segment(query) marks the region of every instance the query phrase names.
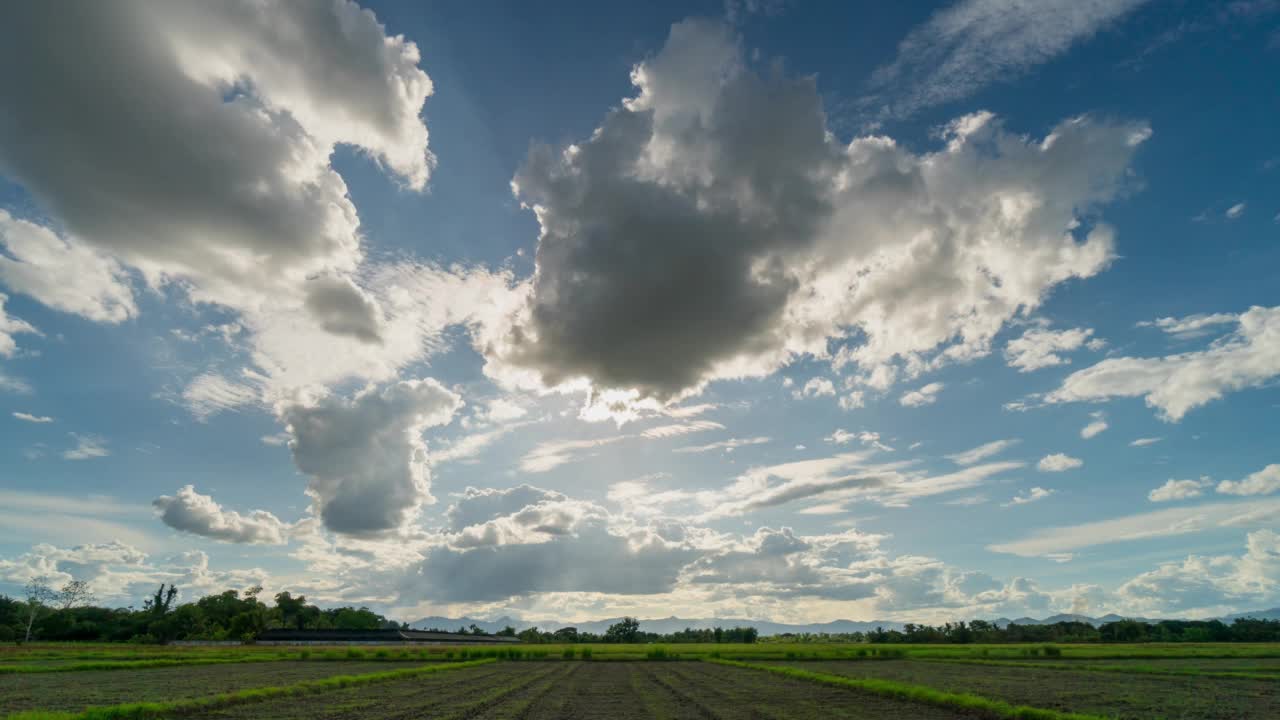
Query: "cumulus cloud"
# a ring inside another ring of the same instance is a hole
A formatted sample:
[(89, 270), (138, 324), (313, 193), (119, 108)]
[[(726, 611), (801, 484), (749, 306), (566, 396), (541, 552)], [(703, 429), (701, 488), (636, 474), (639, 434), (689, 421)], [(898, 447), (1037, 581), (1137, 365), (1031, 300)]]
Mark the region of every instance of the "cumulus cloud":
[(1216, 489), (1218, 493), (1237, 495), (1261, 495), (1274, 493), (1280, 491), (1280, 464), (1271, 464), (1239, 481), (1224, 481), (1219, 484)]
[(1105, 418), (1105, 412), (1097, 411), (1090, 414), (1092, 420), (1084, 427), (1080, 430), (1080, 436), (1085, 439), (1090, 439), (1105, 431), (1109, 426)]
[(1267, 308), (1255, 306), (1236, 317), (1237, 327), (1233, 332), (1216, 340), (1205, 349), (1159, 357), (1122, 357), (1110, 358), (1069, 375), (1058, 388), (1044, 397), (1045, 403), (1057, 403), (1106, 400), (1115, 397), (1142, 397), (1148, 406), (1156, 409), (1160, 418), (1169, 422), (1178, 422), (1191, 410), (1218, 399), (1227, 393), (1259, 386), (1280, 375), (1280, 307)]
[(944, 384), (940, 382), (934, 382), (925, 385), (916, 390), (905, 393), (900, 397), (899, 402), (903, 407), (919, 407), (932, 404), (936, 401), (938, 393), (944, 388)]
[(186, 485), (173, 496), (160, 496), (151, 502), (157, 515), (165, 525), (180, 531), (231, 543), (280, 545), (287, 541), (288, 525), (266, 510), (256, 510), (245, 516), (234, 510), (225, 510), (210, 496), (201, 494), (191, 485)]
[(893, 448), (883, 443), (878, 432), (866, 431), (861, 431), (857, 433), (852, 433), (841, 429), (837, 429), (830, 435), (825, 438), (825, 442), (842, 445), (847, 444), (856, 439), (865, 446), (871, 447), (888, 452), (893, 450)]
[(100, 322), (118, 323), (136, 314), (137, 310), (126, 274), (118, 262), (87, 246), (61, 238), (46, 227), (12, 217), (8, 212), (0, 209), (0, 246), (5, 252), (0, 254), (0, 282), (16, 293), (22, 293), (49, 307)]
[(1264, 529), (1248, 533), (1244, 554), (1237, 556), (1204, 556), (1192, 555), (1179, 562), (1166, 563), (1125, 583), (1118, 588), (1117, 595), (1130, 607), (1140, 610), (1159, 610), (1189, 614), (1219, 614), (1240, 606), (1255, 607), (1273, 605), (1280, 596), (1280, 535), (1273, 531)]
[(793, 392), (793, 397), (797, 399), (810, 398), (814, 398), (824, 396), (834, 396), (836, 393), (835, 387), (831, 380), (821, 377), (815, 377), (807, 381), (803, 387)]
[(26, 422), (38, 424), (46, 424), (54, 422), (54, 418), (47, 416), (39, 416), (24, 412), (16, 411), (11, 414), (16, 419)]
[[(344, 182), (329, 164), (333, 148), (340, 143), (358, 147), (414, 190), (425, 187), (433, 162), (420, 112), (433, 86), (420, 68), (418, 48), (400, 36), (388, 36), (371, 13), (346, 0), (298, 4), (129, 1), (58, 9), (33, 4), (9, 16), (0, 33), (0, 92), (9, 100), (0, 116), (0, 166), (68, 230), (64, 240), (39, 227), (21, 226), (25, 237), (4, 270), (5, 282), (59, 308), (115, 322), (135, 311), (115, 266), (78, 245), (85, 243), (139, 270), (152, 286), (178, 282), (193, 299), (244, 309), (309, 304), (324, 325), (343, 333), (363, 333), (361, 312), (312, 287), (307, 278), (353, 273), (362, 259), (357, 215)], [(63, 273), (71, 265), (92, 270), (91, 282), (57, 287), (53, 258)], [(71, 57), (58, 47), (75, 47)], [(57, 48), (44, 40), (58, 36)]]
[(516, 196), (535, 213), (541, 228), (534, 278), (526, 302), (509, 317), (510, 327), (489, 337), (487, 373), (507, 381), (532, 374), (543, 386), (619, 388), (664, 401), (694, 392), (711, 379), (766, 376), (803, 352), (859, 369), (858, 380), (893, 376), (884, 369), (900, 362), (907, 378), (943, 363), (983, 356), (1005, 321), (1034, 309), (1052, 287), (1069, 279), (1093, 276), (1113, 259), (1113, 232), (1095, 218), (1094, 209), (1120, 192), (1134, 149), (1150, 134), (1145, 125), (1074, 118), (1061, 123), (1043, 140), (1010, 133), (990, 114), (971, 115), (947, 126), (943, 149), (916, 155), (886, 137), (862, 137), (842, 146), (828, 130), (814, 80), (753, 72), (730, 28), (713, 21), (676, 23), (663, 50), (632, 69), (637, 92), (609, 114), (589, 138), (561, 149), (535, 147), (512, 182)]
[(1010, 2), (1006, 0), (964, 0), (935, 13), (929, 20), (909, 33), (900, 43), (895, 61), (876, 70), (870, 83), (878, 93), (865, 100), (887, 117), (905, 117), (921, 109), (962, 99), (990, 84), (1014, 81), (1035, 67), (1062, 55), (1143, 4), (1147, 0), (1122, 0), (1073, 3), (1035, 2)]
[(1235, 220), (1243, 216), (1246, 209), (1246, 203), (1242, 202), (1233, 205), (1224, 212), (1224, 217), (1228, 220)]
[(289, 444), (297, 468), (309, 477), (308, 489), (326, 529), (350, 535), (373, 535), (400, 529), (415, 518), (421, 505), (432, 501), (427, 447), (421, 436), (425, 428), (447, 424), (461, 405), (460, 397), (434, 380), (402, 380), (379, 388), (370, 387), (349, 398), (329, 395), (313, 403), (283, 404), (277, 411), (292, 439)]
[(1075, 458), (1062, 453), (1048, 454), (1037, 462), (1037, 469), (1042, 472), (1061, 472), (1081, 467), (1084, 462), (1078, 458)]
[(1161, 486), (1152, 490), (1148, 494), (1148, 499), (1152, 502), (1164, 502), (1181, 500), (1199, 497), (1203, 492), (1203, 488), (1212, 485), (1212, 480), (1207, 477), (1202, 477), (1198, 480), (1181, 480), (1169, 479)]
[(966, 451), (946, 456), (947, 459), (959, 465), (966, 466), (974, 464), (989, 457), (999, 454), (1021, 441), (1017, 439), (1003, 439), (984, 444)]
[(61, 454), (64, 459), (76, 461), (102, 457), (110, 455), (106, 441), (102, 436), (90, 434), (83, 435), (72, 432), (68, 434), (75, 440), (75, 447), (66, 450)]
[(1060, 354), (1077, 350), (1089, 343), (1094, 331), (1090, 328), (1077, 328), (1060, 331), (1056, 331), (1040, 328), (1031, 328), (1006, 345), (1005, 354), (1008, 365), (1024, 373), (1044, 368), (1070, 363), (1070, 359)]

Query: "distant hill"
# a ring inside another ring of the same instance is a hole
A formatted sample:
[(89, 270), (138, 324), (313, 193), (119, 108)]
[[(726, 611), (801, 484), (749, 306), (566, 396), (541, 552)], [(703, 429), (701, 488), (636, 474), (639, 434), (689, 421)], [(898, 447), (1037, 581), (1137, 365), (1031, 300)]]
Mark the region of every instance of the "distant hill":
[[(639, 620), (642, 631), (669, 634), (686, 628), (701, 629), (717, 627), (755, 627), (763, 636), (791, 633), (846, 633), (874, 631), (878, 627), (887, 630), (902, 630), (904, 622), (882, 620), (864, 621), (838, 620), (824, 623), (793, 624), (738, 618), (708, 618), (689, 619), (674, 617)], [(456, 618), (429, 616), (410, 623), (412, 629), (435, 629), (454, 631), (461, 627), (469, 628), (473, 624), (490, 634), (510, 626), (518, 631), (535, 626), (546, 631), (553, 631), (565, 627), (575, 627), (580, 631), (603, 635), (609, 626), (621, 621), (622, 617), (572, 623), (566, 623), (549, 620), (522, 620), (506, 616), (485, 620), (466, 617)], [(1157, 622), (1158, 619), (1138, 617), (1127, 618), (1112, 613), (1098, 618), (1076, 614), (1059, 614), (1040, 619), (1022, 617), (1012, 620), (1003, 617), (990, 621), (1002, 628), (1010, 624), (1026, 625), (1065, 622), (1084, 622), (1096, 626), (1124, 619), (1131, 619), (1143, 622)], [(1229, 623), (1241, 618), (1280, 620), (1280, 607), (1265, 610), (1253, 611), (1224, 616), (1216, 619)]]

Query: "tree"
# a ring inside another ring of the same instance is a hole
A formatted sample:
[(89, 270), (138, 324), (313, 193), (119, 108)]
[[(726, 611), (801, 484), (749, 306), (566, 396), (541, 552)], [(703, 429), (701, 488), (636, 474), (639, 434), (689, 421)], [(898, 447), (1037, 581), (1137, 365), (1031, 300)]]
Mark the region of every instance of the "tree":
[(91, 604), (96, 600), (96, 596), (91, 592), (88, 581), (72, 580), (59, 591), (57, 600), (62, 610), (66, 610)]
[(25, 587), (25, 592), (27, 599), (27, 622), (25, 636), (25, 641), (29, 642), (31, 638), (32, 628), (39, 613), (46, 603), (54, 601), (57, 595), (49, 585), (49, 578), (45, 576), (39, 576), (30, 580)]
[(144, 602), (144, 608), (149, 612), (157, 616), (163, 616), (169, 612), (177, 596), (178, 591), (175, 585), (169, 585), (166, 591), (166, 586), (163, 582), (157, 590), (154, 596)]
[(308, 616), (305, 596), (292, 597), (288, 591), (279, 593), (275, 595), (276, 606), (281, 615), (282, 624), (289, 625), (291, 619), (299, 631), (304, 629)]
[(605, 641), (616, 643), (635, 643), (639, 632), (639, 622), (634, 617), (623, 617), (621, 621), (610, 626), (605, 633)]

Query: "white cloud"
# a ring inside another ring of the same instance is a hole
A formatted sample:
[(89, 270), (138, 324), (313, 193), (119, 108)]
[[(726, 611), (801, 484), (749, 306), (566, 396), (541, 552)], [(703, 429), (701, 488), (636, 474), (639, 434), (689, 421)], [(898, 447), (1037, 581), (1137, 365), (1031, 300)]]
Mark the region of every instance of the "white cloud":
[(60, 237), (45, 227), (12, 217), (8, 212), (0, 209), (0, 247), (6, 251), (0, 255), (0, 282), (15, 292), (24, 294), (51, 308), (80, 315), (94, 321), (118, 323), (137, 313), (127, 275), (116, 261), (89, 247)]
[(290, 448), (297, 468), (309, 477), (308, 493), (315, 500), (317, 512), (327, 530), (362, 537), (400, 530), (415, 519), (422, 504), (432, 502), (428, 451), (421, 435), (426, 428), (448, 424), (461, 404), (461, 398), (432, 379), (399, 381), (379, 388), (370, 387), (349, 398), (328, 396), (311, 403), (282, 404), (277, 413), (291, 436)]
[(681, 436), (692, 433), (725, 429), (725, 425), (712, 421), (701, 420), (683, 423), (660, 426), (647, 429), (640, 433), (642, 437), (649, 439), (661, 439)]
[(810, 398), (814, 398), (822, 396), (834, 396), (836, 392), (834, 385), (831, 380), (821, 377), (815, 377), (808, 380), (801, 389), (793, 392), (793, 396), (797, 399)]
[(232, 381), (217, 372), (206, 372), (196, 377), (183, 391), (182, 400), (189, 411), (198, 419), (203, 420), (219, 412), (230, 410), (260, 402), (260, 392), (251, 385)]
[(1132, 447), (1146, 447), (1160, 442), (1163, 438), (1157, 437), (1146, 437), (1142, 438), (1138, 438), (1128, 443)]
[(1229, 220), (1234, 220), (1240, 218), (1244, 213), (1246, 209), (1246, 203), (1241, 202), (1233, 205), (1224, 212), (1224, 217)]
[[(9, 297), (0, 292), (0, 357), (13, 357), (17, 350), (17, 345), (12, 336), (21, 333), (40, 334), (32, 325), (20, 319), (8, 315), (5, 311), (5, 304)], [(0, 385), (0, 388), (10, 388), (25, 387), (19, 381), (12, 379), (7, 379), (7, 385)], [(6, 380), (5, 376), (0, 375), (0, 380)]]
[[(315, 289), (356, 269), (362, 258), (357, 216), (343, 180), (328, 163), (338, 143), (360, 147), (414, 190), (424, 188), (433, 162), (420, 112), (433, 87), (418, 65), (418, 48), (400, 36), (388, 36), (371, 13), (349, 2), (268, 5), (240, 0), (232, 2), (121, 2), (59, 11), (37, 4), (9, 17), (0, 33), (0, 85), (10, 110), (0, 128), (0, 163), (77, 242), (89, 244), (140, 270), (152, 286), (178, 281), (194, 300), (215, 302), (238, 309), (303, 305)], [(118, 321), (134, 309), (112, 268), (98, 264), (94, 283), (59, 289), (36, 280), (52, 271), (47, 264), (29, 261), (24, 250), (17, 259), (30, 266), (21, 291), (38, 293), (61, 308)], [(89, 256), (60, 241), (40, 247), (85, 266)], [(70, 71), (66, 54), (44, 41), (54, 35), (77, 51)], [(129, 98), (120, 97), (120, 77), (131, 78)], [(208, 142), (221, 151), (205, 152)]]
[(26, 422), (38, 424), (45, 424), (54, 422), (54, 418), (47, 416), (39, 416), (24, 412), (15, 411), (11, 415), (17, 419)]
[(1094, 331), (1090, 328), (1077, 328), (1060, 331), (1054, 331), (1041, 328), (1031, 328), (1006, 345), (1005, 354), (1008, 365), (1023, 373), (1054, 366), (1070, 363), (1070, 359), (1058, 354), (1077, 350), (1089, 343)]
[(1137, 323), (1137, 327), (1154, 327), (1180, 340), (1190, 340), (1214, 334), (1220, 326), (1235, 325), (1239, 319), (1237, 314), (1219, 313), (1209, 314), (1203, 313), (1182, 317), (1167, 317), (1159, 318), (1153, 321), (1144, 321)]
[(1070, 552), (1094, 546), (1192, 533), (1223, 527), (1242, 527), (1273, 526), (1280, 518), (1280, 500), (1274, 499), (1177, 507), (1070, 526), (1050, 528), (1034, 532), (1021, 539), (989, 545), (989, 550), (1029, 557), (1044, 556), (1050, 553)]
[(919, 407), (932, 404), (936, 401), (938, 393), (944, 388), (944, 384), (940, 382), (934, 382), (925, 385), (916, 390), (905, 393), (900, 397), (899, 402), (902, 406), (909, 407)]
[(990, 457), (996, 455), (1019, 443), (1019, 439), (1003, 439), (990, 442), (963, 452), (945, 456), (949, 460), (959, 465), (968, 466)]
[(1148, 494), (1148, 499), (1152, 502), (1167, 502), (1195, 498), (1203, 494), (1203, 488), (1212, 485), (1212, 480), (1206, 476), (1196, 480), (1181, 480), (1169, 479), (1161, 486), (1152, 490)]
[(1223, 481), (1219, 483), (1216, 489), (1218, 493), (1245, 496), (1270, 494), (1280, 491), (1280, 464), (1271, 464), (1239, 481)]
[(1007, 0), (963, 0), (934, 13), (927, 22), (912, 30), (899, 44), (896, 60), (874, 72), (871, 85), (879, 93), (863, 101), (887, 117), (904, 117), (931, 106), (952, 102), (973, 94), (989, 84), (1010, 82), (1084, 42), (1146, 1), (1140, 0), (1076, 3), (1034, 2), (1011, 2)]
[(894, 449), (881, 442), (880, 433), (869, 431), (861, 431), (857, 433), (851, 433), (842, 429), (837, 429), (830, 435), (825, 438), (826, 442), (835, 444), (844, 445), (856, 439), (865, 446), (888, 452)]
[(541, 443), (523, 456), (520, 461), (520, 469), (524, 472), (539, 473), (546, 472), (576, 459), (582, 452), (626, 439), (631, 436), (620, 435), (590, 440), (558, 441)]
[(1037, 464), (1037, 469), (1042, 472), (1061, 472), (1081, 467), (1084, 461), (1061, 453), (1047, 455), (1039, 460)]
[(1161, 418), (1171, 422), (1178, 422), (1191, 410), (1220, 398), (1227, 393), (1261, 385), (1280, 375), (1280, 308), (1253, 307), (1238, 317), (1238, 327), (1230, 334), (1213, 342), (1207, 349), (1153, 358), (1122, 357), (1106, 359), (1088, 368), (1074, 372), (1064, 380), (1061, 386), (1044, 397), (1046, 403), (1055, 403), (1105, 400), (1114, 397), (1143, 397), (1147, 405), (1157, 409)]
[(865, 407), (865, 399), (863, 391), (853, 391), (840, 397), (837, 403), (841, 409), (847, 411)]
[(1081, 117), (1062, 122), (1043, 140), (1008, 132), (989, 114), (970, 115), (947, 127), (942, 149), (917, 155), (886, 137), (861, 137), (841, 146), (829, 130), (813, 80), (753, 73), (732, 30), (719, 23), (689, 20), (674, 26), (664, 49), (632, 69), (637, 93), (608, 114), (591, 137), (564, 149), (535, 147), (513, 181), (514, 192), (541, 224), (536, 272), (525, 303), (511, 314), (508, 332), (495, 332), (484, 345), (489, 376), (509, 383), (516, 372), (547, 387), (617, 389), (664, 401), (690, 395), (715, 379), (766, 376), (806, 352), (868, 380), (899, 366), (908, 380), (933, 367), (984, 355), (1007, 320), (1034, 310), (1055, 284), (1100, 273), (1114, 258), (1114, 234), (1094, 212), (1125, 186), (1129, 159), (1150, 131), (1141, 123), (1112, 124)]
[(1092, 421), (1080, 430), (1080, 436), (1085, 439), (1090, 439), (1105, 431), (1109, 426), (1102, 411), (1097, 411), (1090, 414)]
[(1021, 492), (1014, 496), (1007, 502), (1000, 505), (1003, 507), (1008, 507), (1036, 502), (1046, 498), (1054, 494), (1057, 491), (1053, 489), (1047, 489), (1038, 486), (1030, 488), (1028, 491)]
[(81, 435), (73, 432), (68, 434), (76, 441), (75, 447), (64, 451), (62, 457), (68, 460), (86, 460), (110, 455), (105, 438), (98, 435)]
[(529, 412), (524, 406), (510, 398), (500, 397), (488, 401), (482, 414), (485, 421), (499, 423), (514, 421), (525, 416)]
[(705, 445), (677, 448), (672, 452), (685, 453), (699, 453), (720, 450), (731, 452), (740, 447), (771, 443), (771, 438), (763, 436), (746, 438), (731, 438), (727, 440), (710, 443)]
[(232, 543), (280, 545), (286, 542), (289, 526), (271, 513), (264, 510), (255, 510), (246, 516), (232, 510), (225, 510), (211, 496), (199, 494), (192, 485), (186, 485), (173, 496), (160, 496), (151, 502), (163, 524), (180, 531)]
[(1280, 598), (1280, 536), (1270, 529), (1249, 532), (1244, 553), (1239, 556), (1189, 556), (1182, 561), (1162, 564), (1156, 569), (1139, 575), (1118, 588), (1117, 595), (1129, 607), (1144, 613), (1162, 612), (1196, 616), (1215, 615), (1235, 609), (1272, 606)]

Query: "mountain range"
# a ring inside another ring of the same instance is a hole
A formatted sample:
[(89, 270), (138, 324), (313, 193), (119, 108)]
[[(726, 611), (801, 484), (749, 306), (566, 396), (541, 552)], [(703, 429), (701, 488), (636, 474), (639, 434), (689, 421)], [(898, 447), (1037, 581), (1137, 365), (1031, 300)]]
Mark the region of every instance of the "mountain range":
[[(755, 627), (761, 635), (778, 635), (788, 633), (847, 633), (872, 631), (879, 627), (888, 630), (902, 630), (904, 622), (883, 620), (863, 621), (837, 620), (824, 623), (790, 624), (739, 618), (709, 618), (692, 619), (673, 617), (640, 620), (641, 631), (669, 634), (687, 628), (702, 629), (718, 627)], [(569, 623), (547, 620), (528, 621), (505, 616), (489, 620), (465, 617), (453, 618), (429, 616), (410, 623), (413, 629), (430, 629), (453, 630), (474, 625), (491, 634), (509, 626), (519, 631), (535, 626), (544, 631), (553, 631), (565, 627), (575, 627), (581, 632), (603, 634), (609, 626), (619, 622), (623, 618), (617, 618)], [(1126, 618), (1120, 615), (1110, 614), (1098, 617), (1075, 614), (1059, 614), (1040, 619), (1022, 617), (1014, 619), (998, 618), (991, 621), (1002, 628), (1010, 624), (1049, 624), (1072, 621), (1089, 623), (1096, 626)], [(1241, 618), (1280, 620), (1280, 607), (1235, 614), (1215, 618), (1229, 623)], [(1155, 623), (1156, 619), (1133, 617), (1128, 619)]]

